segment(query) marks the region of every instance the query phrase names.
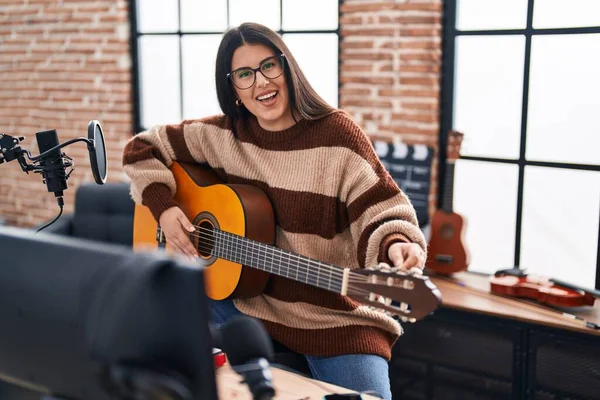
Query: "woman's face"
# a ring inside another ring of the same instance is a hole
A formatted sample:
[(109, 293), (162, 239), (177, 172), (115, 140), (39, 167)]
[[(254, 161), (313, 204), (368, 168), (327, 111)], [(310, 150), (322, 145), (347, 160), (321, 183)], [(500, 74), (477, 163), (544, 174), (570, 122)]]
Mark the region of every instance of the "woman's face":
[(286, 129), (295, 124), (289, 103), (289, 96), (283, 68), (284, 59), (264, 45), (255, 45), (245, 44), (235, 50), (232, 59), (232, 73), (230, 77), (234, 85), (236, 96), (251, 113), (256, 116), (261, 127), (267, 130), (276, 131)]

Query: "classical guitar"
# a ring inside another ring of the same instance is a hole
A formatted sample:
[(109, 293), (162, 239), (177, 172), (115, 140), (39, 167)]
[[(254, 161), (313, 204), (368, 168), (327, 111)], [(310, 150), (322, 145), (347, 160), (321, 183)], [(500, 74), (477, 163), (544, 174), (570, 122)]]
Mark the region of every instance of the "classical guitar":
[[(274, 215), (270, 201), (263, 191), (251, 185), (223, 184), (210, 170), (194, 165), (175, 162), (170, 168), (175, 178), (177, 189), (174, 197), (183, 211), (197, 229), (190, 234), (190, 239), (199, 253), (201, 262), (205, 265), (205, 293), (212, 299), (252, 297), (261, 294), (271, 273), (349, 297), (363, 304), (377, 308), (404, 321), (414, 322), (423, 318), (435, 310), (441, 302), (441, 294), (427, 276), (414, 275), (385, 268), (352, 270), (339, 267), (284, 250), (274, 246), (275, 230)], [(161, 229), (148, 209), (141, 205), (136, 205), (134, 217), (134, 249), (168, 247)]]
[(463, 138), (463, 134), (456, 131), (450, 131), (448, 139), (447, 156), (447, 161), (443, 193), (443, 207), (434, 212), (431, 222), (431, 234), (428, 253), (427, 268), (439, 274), (449, 274), (466, 270), (469, 264), (470, 255), (464, 239), (466, 224), (464, 217), (453, 211), (453, 190), (455, 161), (459, 158), (460, 148)]

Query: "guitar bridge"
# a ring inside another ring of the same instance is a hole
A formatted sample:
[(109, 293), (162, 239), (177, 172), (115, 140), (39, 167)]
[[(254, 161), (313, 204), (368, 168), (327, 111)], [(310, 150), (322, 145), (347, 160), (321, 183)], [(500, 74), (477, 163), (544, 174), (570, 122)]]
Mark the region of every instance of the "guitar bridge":
[(453, 261), (453, 256), (451, 255), (440, 254), (435, 256), (435, 260), (442, 263), (451, 264)]

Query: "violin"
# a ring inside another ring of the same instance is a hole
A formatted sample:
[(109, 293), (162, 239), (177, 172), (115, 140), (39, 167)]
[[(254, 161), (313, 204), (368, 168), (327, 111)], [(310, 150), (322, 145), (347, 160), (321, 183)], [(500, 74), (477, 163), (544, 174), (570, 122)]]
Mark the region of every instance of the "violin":
[(572, 284), (552, 278), (547, 278), (533, 275), (529, 275), (522, 269), (514, 268), (510, 269), (497, 271), (490, 279), (490, 289), (492, 293), (517, 297), (529, 298), (550, 306), (565, 307), (593, 306), (596, 298), (600, 298), (600, 290), (583, 288), (576, 285)]

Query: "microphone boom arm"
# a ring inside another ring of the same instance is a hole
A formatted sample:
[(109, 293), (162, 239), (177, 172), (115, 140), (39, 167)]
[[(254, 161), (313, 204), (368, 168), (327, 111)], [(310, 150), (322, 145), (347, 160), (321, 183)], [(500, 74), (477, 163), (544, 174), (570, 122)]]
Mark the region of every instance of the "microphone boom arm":
[[(77, 142), (84, 141), (87, 145), (88, 151), (95, 151), (93, 141), (87, 138), (80, 137), (68, 140), (36, 156), (32, 156), (29, 150), (21, 148), (18, 144), (19, 142), (24, 140), (24, 137), (16, 137), (6, 134), (0, 134), (0, 164), (17, 159), (23, 171), (27, 173), (32, 171), (37, 172), (41, 172), (43, 167), (27, 163), (24, 156), (26, 156), (30, 161), (35, 162), (46, 156), (52, 152)], [(13, 144), (13, 147), (8, 148), (8, 144)], [(65, 165), (68, 167), (73, 165)]]
[(88, 150), (92, 151), (94, 150), (93, 146), (94, 144), (92, 140), (82, 137), (70, 139), (38, 155), (39, 156), (32, 157), (28, 150), (23, 150), (31, 162), (32, 161), (36, 161), (51, 153), (52, 152), (67, 146), (73, 143), (83, 141), (87, 143)]

